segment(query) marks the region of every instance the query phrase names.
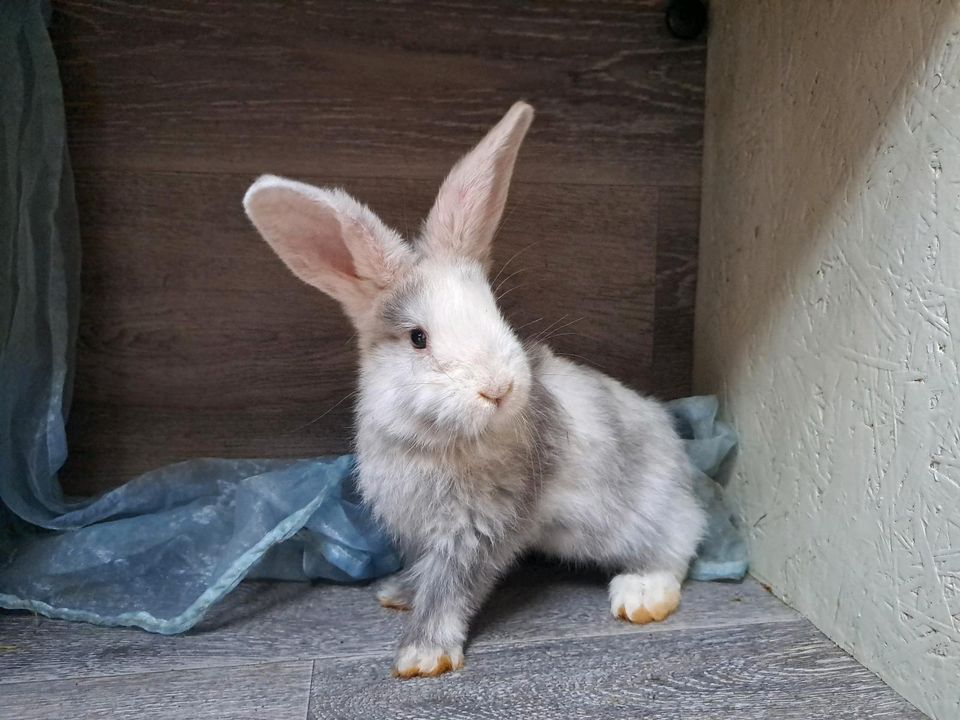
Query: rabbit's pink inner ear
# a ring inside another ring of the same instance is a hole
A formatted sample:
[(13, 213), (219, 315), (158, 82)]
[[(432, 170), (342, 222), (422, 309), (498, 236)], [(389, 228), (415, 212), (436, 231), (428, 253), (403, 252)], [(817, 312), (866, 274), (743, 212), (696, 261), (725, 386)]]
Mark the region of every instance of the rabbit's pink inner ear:
[(377, 296), (392, 283), (409, 261), (412, 253), (396, 232), (385, 225), (374, 213), (341, 190), (319, 188), (292, 180), (266, 174), (253, 183), (244, 198), (244, 206), (250, 219), (270, 246), (297, 277), (340, 301), (348, 315), (358, 323), (375, 304)]
[(525, 103), (516, 103), (476, 146), (456, 164), (442, 185), (425, 225), (424, 244), (428, 251), (472, 257), (486, 264), (489, 257), (490, 246), (503, 212), (514, 166), (520, 146), (533, 117), (533, 109)]
[(313, 285), (322, 286), (324, 276), (329, 273), (335, 273), (347, 279), (357, 279), (353, 259), (344, 241), (340, 220), (330, 207), (286, 188), (266, 188), (256, 194), (247, 209), (264, 237), (277, 254), (299, 278)]

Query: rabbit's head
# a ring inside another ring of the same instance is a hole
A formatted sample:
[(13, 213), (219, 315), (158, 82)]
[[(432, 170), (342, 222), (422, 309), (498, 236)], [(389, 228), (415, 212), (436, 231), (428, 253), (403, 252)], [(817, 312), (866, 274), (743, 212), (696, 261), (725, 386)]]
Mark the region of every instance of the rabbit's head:
[(297, 277), (338, 300), (358, 331), (362, 359), (360, 415), (396, 437), (424, 444), (446, 443), (453, 436), (473, 438), (498, 429), (505, 432), (527, 407), (531, 384), (531, 367), (522, 345), (500, 313), (487, 276), (492, 241), (502, 215), (517, 153), (534, 114), (530, 105), (517, 102), (473, 150), (461, 159), (447, 176), (419, 236), (408, 242), (366, 207), (341, 190), (319, 188), (275, 176), (262, 176), (250, 187), (243, 201), (246, 212), (263, 237)]

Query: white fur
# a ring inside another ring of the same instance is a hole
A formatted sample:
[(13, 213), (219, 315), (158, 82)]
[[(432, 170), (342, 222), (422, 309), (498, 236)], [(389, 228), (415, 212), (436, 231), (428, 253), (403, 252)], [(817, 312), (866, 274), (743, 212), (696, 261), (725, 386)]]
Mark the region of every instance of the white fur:
[[(445, 654), (459, 668), (469, 621), (498, 577), (522, 553), (533, 548), (572, 562), (597, 564), (619, 574), (610, 585), (612, 612), (646, 609), (659, 616), (675, 607), (683, 577), (705, 527), (704, 513), (694, 498), (684, 450), (665, 408), (602, 374), (553, 355), (545, 346), (523, 346), (498, 309), (485, 272), (492, 237), (499, 222), (517, 152), (533, 110), (518, 103), (449, 174), (419, 238), (407, 244), (363, 205), (338, 190), (324, 190), (270, 176), (257, 180), (244, 202), (251, 220), (296, 275), (339, 300), (358, 329), (361, 354), (356, 443), (360, 489), (374, 513), (395, 538), (405, 557), (406, 569), (381, 590), (380, 597), (413, 605), (397, 656), (396, 669), (402, 675), (432, 674)], [(412, 347), (410, 330), (426, 331), (427, 348)]]
[(519, 146), (533, 119), (533, 109), (525, 103), (515, 103), (497, 125), (465, 156), (454, 166), (441, 186), (436, 200), (424, 224), (422, 242), (429, 253), (437, 257), (468, 258), (479, 262), (485, 267), (489, 264), (490, 246), (502, 215)]
[[(413, 353), (405, 336), (395, 343), (382, 343), (361, 359), (361, 393), (358, 408), (359, 433), (363, 437), (367, 431), (428, 446), (449, 440), (444, 433), (432, 432), (437, 427), (456, 429), (462, 436), (475, 437), (490, 424), (503, 425), (526, 400), (530, 384), (529, 366), (522, 347), (497, 309), (493, 295), (481, 270), (473, 263), (425, 259), (412, 270), (409, 280), (422, 285), (424, 302), (414, 302), (411, 307), (410, 326), (427, 328), (428, 349)], [(497, 409), (480, 396), (480, 392), (498, 390), (508, 384), (513, 387)]]
[(444, 656), (448, 658), (453, 669), (460, 669), (463, 664), (463, 652), (459, 647), (446, 650), (441, 647), (433, 646), (410, 645), (401, 648), (396, 655), (395, 668), (398, 675), (430, 675), (437, 674), (439, 664)]
[(680, 597), (680, 579), (673, 573), (659, 571), (645, 574), (622, 574), (614, 577), (609, 586), (611, 612), (614, 617), (634, 617), (640, 609), (651, 615), (657, 615), (670, 611), (678, 605)]

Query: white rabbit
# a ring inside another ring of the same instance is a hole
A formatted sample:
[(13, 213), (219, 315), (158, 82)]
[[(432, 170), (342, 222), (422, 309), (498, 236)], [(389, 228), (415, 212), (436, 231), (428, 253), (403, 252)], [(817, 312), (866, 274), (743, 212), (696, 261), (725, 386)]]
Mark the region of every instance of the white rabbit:
[(271, 175), (260, 177), (246, 193), (243, 206), (256, 228), (295, 275), (339, 301), (359, 332), (360, 372), (356, 446), (361, 492), (377, 518), (394, 537), (405, 558), (406, 568), (383, 585), (378, 596), (384, 606), (412, 609), (396, 657), (394, 672), (400, 677), (431, 676), (462, 667), (468, 623), (498, 578), (525, 551), (534, 549), (565, 560), (595, 564), (616, 573), (609, 588), (612, 615), (637, 623), (663, 619), (678, 606), (681, 584), (705, 527), (705, 514), (694, 497), (685, 454), (666, 409), (607, 376), (554, 355), (544, 344), (523, 344), (499, 312), (487, 275), (492, 240), (501, 218), (518, 149), (534, 115), (531, 106), (518, 102), (472, 151), (462, 158), (448, 175), (418, 237), (405, 241), (366, 207), (339, 189), (323, 189)]

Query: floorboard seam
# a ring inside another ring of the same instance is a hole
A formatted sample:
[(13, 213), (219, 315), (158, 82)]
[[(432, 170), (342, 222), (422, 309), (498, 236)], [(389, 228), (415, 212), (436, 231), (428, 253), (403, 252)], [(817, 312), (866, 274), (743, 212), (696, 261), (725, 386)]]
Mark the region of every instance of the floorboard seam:
[[(314, 669), (318, 661), (376, 659), (392, 657), (393, 649), (388, 647), (383, 649), (364, 652), (272, 657), (233, 662), (213, 662), (166, 667), (130, 673), (121, 672), (78, 675), (59, 675), (54, 678), (40, 678), (28, 680), (18, 680), (0, 679), (0, 686), (36, 683), (47, 683), (57, 680), (106, 679), (145, 676), (174, 672), (215, 669), (228, 669), (309, 661)], [(763, 625), (778, 625), (794, 623), (810, 624), (812, 629), (817, 629), (805, 618), (799, 616), (795, 618), (751, 620), (742, 622), (655, 628), (624, 632), (598, 632), (576, 635), (539, 636), (525, 639), (479, 640), (467, 646), (467, 652), (486, 652), (567, 640), (574, 641), (624, 637), (628, 636), (645, 637)], [(311, 690), (313, 680), (311, 674)]]
[[(215, 171), (152, 167), (146, 168), (135, 168), (123, 166), (104, 167), (94, 165), (86, 166), (74, 164), (74, 170), (78, 169), (90, 174), (143, 174), (176, 175), (244, 178), (249, 181), (258, 173), (233, 170), (219, 172)], [(536, 186), (572, 186), (622, 188), (647, 188), (654, 190), (675, 188), (694, 190), (699, 189), (699, 185), (672, 182), (662, 183), (640, 182), (587, 182), (568, 180), (562, 181), (540, 180), (526, 180), (518, 176), (513, 182), (517, 186), (527, 185)], [(442, 179), (443, 171), (435, 175), (368, 175), (336, 176), (336, 182), (341, 185), (355, 181), (386, 180), (394, 181), (419, 181)], [(312, 174), (299, 173), (305, 178)]]
[(217, 664), (174, 667), (126, 673), (95, 674), (87, 675), (61, 675), (51, 678), (43, 678), (0, 683), (0, 687), (41, 683), (48, 684), (52, 682), (67, 681), (127, 679), (144, 678), (162, 674), (204, 670), (248, 668), (252, 667), (297, 664), (295, 663), (310, 664), (313, 668), (315, 661), (310, 658), (281, 658), (223, 665)]
[(314, 679), (316, 675), (316, 660), (312, 660), (310, 664), (310, 680), (308, 684), (307, 691), (306, 701), (304, 705), (302, 717), (306, 720), (309, 720), (310, 714), (310, 706), (312, 699), (313, 693)]
[(671, 635), (686, 633), (698, 633), (711, 630), (720, 630), (761, 625), (780, 625), (796, 623), (803, 624), (808, 624), (815, 629), (808, 619), (801, 617), (780, 620), (772, 619), (747, 621), (735, 623), (723, 623), (707, 625), (693, 625), (675, 628), (669, 627), (647, 627), (643, 630), (615, 633), (589, 633), (578, 635), (539, 636), (532, 638), (496, 641), (479, 642), (468, 646), (469, 650), (475, 648), (482, 650), (493, 648), (521, 647), (548, 642), (556, 642), (566, 640), (590, 640), (608, 638), (633, 637), (647, 637)]

